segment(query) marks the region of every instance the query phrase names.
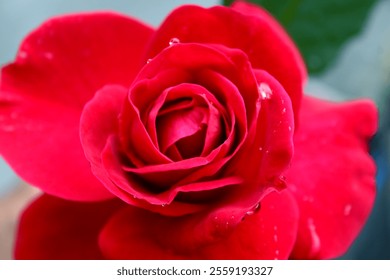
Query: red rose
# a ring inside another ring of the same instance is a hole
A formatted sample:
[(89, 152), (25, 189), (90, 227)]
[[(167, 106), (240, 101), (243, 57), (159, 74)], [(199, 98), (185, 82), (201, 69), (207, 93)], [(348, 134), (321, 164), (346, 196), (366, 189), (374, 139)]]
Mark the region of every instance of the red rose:
[(156, 31), (128, 17), (110, 13), (79, 14), (52, 19), (30, 34), (22, 44), (15, 62), (2, 69), (0, 93), (0, 147), (2, 155), (22, 178), (46, 192), (28, 207), (21, 218), (15, 250), (15, 258), (73, 259), (127, 259), (246, 259), (333, 258), (345, 252), (362, 227), (372, 207), (375, 190), (375, 166), (367, 151), (367, 142), (376, 130), (376, 109), (369, 100), (337, 104), (302, 95), (306, 74), (302, 60), (294, 45), (276, 21), (260, 8), (238, 1), (232, 8), (218, 7), (207, 9), (194, 6), (183, 6), (174, 11)]

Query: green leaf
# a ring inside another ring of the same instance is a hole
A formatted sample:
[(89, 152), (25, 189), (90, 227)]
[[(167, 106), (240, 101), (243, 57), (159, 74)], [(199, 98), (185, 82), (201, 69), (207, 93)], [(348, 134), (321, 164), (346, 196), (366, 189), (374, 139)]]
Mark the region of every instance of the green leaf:
[[(298, 46), (304, 58), (310, 74), (318, 73), (324, 70), (335, 58), (342, 45), (349, 39), (359, 33), (366, 20), (367, 16), (373, 5), (378, 0), (286, 0), (282, 1), (270, 0), (247, 0), (264, 7), (278, 19), (292, 37)], [(224, 0), (224, 5), (229, 5), (234, 1), (230, 0)]]

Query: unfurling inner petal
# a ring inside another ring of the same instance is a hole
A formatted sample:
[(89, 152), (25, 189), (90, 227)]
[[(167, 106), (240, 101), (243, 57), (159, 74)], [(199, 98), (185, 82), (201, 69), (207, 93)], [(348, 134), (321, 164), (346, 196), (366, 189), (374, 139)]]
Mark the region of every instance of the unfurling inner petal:
[(156, 118), (157, 138), (160, 151), (173, 160), (178, 161), (194, 157), (207, 155), (212, 150), (222, 143), (225, 138), (222, 127), (221, 115), (218, 110), (208, 98), (211, 94), (200, 93), (202, 94), (192, 92), (194, 88), (199, 90), (197, 86), (184, 84), (170, 89), (167, 95), (164, 103), (159, 110)]

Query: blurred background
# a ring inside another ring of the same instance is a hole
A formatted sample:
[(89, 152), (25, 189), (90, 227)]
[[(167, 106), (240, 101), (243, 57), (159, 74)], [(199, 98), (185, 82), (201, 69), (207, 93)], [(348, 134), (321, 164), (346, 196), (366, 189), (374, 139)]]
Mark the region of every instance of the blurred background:
[[(389, 161), (389, 128), (390, 68), (390, 0), (322, 0), (282, 1), (252, 0), (263, 5), (283, 23), (302, 51), (309, 69), (310, 78), (305, 92), (332, 100), (345, 100), (363, 97), (371, 98), (377, 103), (380, 110), (380, 130), (371, 143), (371, 152), (378, 165), (377, 183), (378, 193), (374, 210), (365, 228), (344, 259), (390, 259), (390, 183), (388, 179)], [(184, 4), (191, 3), (207, 7), (232, 1), (212, 0), (185, 1), (177, 0), (161, 1), (155, 0), (135, 1), (117, 0), (113, 1), (93, 0), (86, 1), (66, 0), (0, 0), (0, 66), (13, 60), (21, 40), (33, 29), (52, 16), (79, 11), (112, 10), (135, 17), (156, 27), (174, 7)], [(39, 191), (21, 182), (0, 156), (0, 259), (11, 259), (15, 226), (20, 212)]]

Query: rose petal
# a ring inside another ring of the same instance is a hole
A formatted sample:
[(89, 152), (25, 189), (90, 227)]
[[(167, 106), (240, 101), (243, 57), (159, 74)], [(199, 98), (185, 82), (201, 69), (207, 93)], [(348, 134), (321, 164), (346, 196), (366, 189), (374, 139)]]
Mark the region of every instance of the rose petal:
[(88, 163), (85, 159), (79, 140), (79, 119), (82, 107), (102, 85), (113, 83), (129, 86), (140, 67), (142, 53), (146, 43), (153, 32), (150, 28), (132, 19), (111, 13), (93, 13), (59, 17), (48, 21), (28, 36), (22, 44), (15, 62), (2, 69), (0, 91), (0, 147), (2, 155), (22, 178), (32, 184), (40, 187), (46, 192), (65, 198), (80, 200), (96, 200), (111, 197), (110, 193), (105, 190), (92, 174)]
[(116, 259), (264, 259), (287, 258), (295, 241), (297, 226), (298, 214), (294, 199), (288, 193), (274, 194), (265, 197), (259, 214), (249, 213), (243, 222), (241, 216), (234, 217), (234, 209), (227, 208), (206, 214), (191, 215), (180, 218), (170, 218), (147, 212), (131, 207), (127, 207), (116, 214), (107, 224), (101, 233), (99, 240), (100, 245), (105, 257)]
[[(114, 137), (111, 137), (102, 153), (102, 167), (99, 171), (98, 177), (104, 182), (105, 186), (123, 200), (133, 205), (141, 207), (161, 214), (177, 216), (184, 215), (209, 207), (208, 203), (199, 203), (193, 202), (187, 203), (174, 200), (179, 193), (184, 192), (199, 191), (200, 193), (206, 190), (212, 190), (238, 184), (242, 181), (239, 177), (231, 176), (226, 176), (222, 178), (210, 179), (205, 182), (199, 182), (167, 186), (167, 189), (159, 189), (158, 183), (153, 182), (149, 182), (136, 174), (125, 172), (126, 170), (120, 161), (120, 153), (116, 150), (117, 144)], [(170, 175), (175, 177), (179, 176), (182, 172), (187, 173), (190, 168), (184, 168), (171, 173), (164, 174), (164, 172), (153, 174), (153, 172), (149, 175), (164, 179), (169, 180), (168, 176)]]
[(98, 246), (97, 238), (100, 230), (112, 214), (119, 210), (124, 204), (118, 200), (109, 200), (104, 202), (84, 203), (67, 201), (44, 194), (31, 204), (23, 213), (20, 220), (15, 247), (15, 259), (51, 259), (55, 260), (62, 259), (102, 259), (103, 257)]
[(243, 2), (238, 2), (232, 6), (236, 11), (228, 8), (219, 6), (206, 9), (195, 6), (182, 6), (171, 13), (156, 32), (148, 54), (149, 58), (153, 57), (166, 47), (172, 38), (177, 38), (181, 43), (192, 42), (221, 44), (228, 47), (242, 49), (249, 57), (253, 68), (264, 69), (276, 78), (284, 87), (292, 99), (294, 112), (298, 112), (303, 90), (303, 85), (306, 79), (306, 70), (302, 59), (297, 49), (283, 28), (270, 15), (260, 8)]
[(114, 85), (107, 86), (98, 91), (94, 97), (86, 104), (82, 113), (80, 121), (80, 138), (86, 157), (91, 164), (93, 173), (97, 175), (98, 178), (100, 178), (99, 174), (106, 171), (100, 171), (102, 168), (102, 159), (101, 155), (107, 143), (110, 136), (118, 134), (118, 118), (124, 102), (127, 96), (128, 91), (125, 87)]
[(241, 212), (247, 211), (252, 206), (257, 204), (266, 195), (271, 191), (276, 189), (281, 190), (285, 187), (284, 174), (290, 165), (294, 150), (293, 141), (294, 128), (292, 107), (289, 97), (281, 85), (270, 75), (264, 71), (257, 70), (255, 73), (259, 85), (259, 89), (257, 107), (259, 111), (257, 119), (249, 129), (249, 135), (241, 150), (234, 159), (234, 164), (228, 166), (225, 171), (225, 174), (239, 174), (244, 180), (240, 186), (234, 188), (222, 202), (224, 204), (241, 209)]
[(367, 141), (372, 137), (376, 130), (377, 124), (376, 110), (373, 104), (366, 100), (337, 104), (309, 97), (305, 97), (302, 104), (301, 125), (294, 138), (296, 152), (290, 169), (286, 176), (288, 181), (289, 189), (297, 200), (300, 210), (299, 235), (292, 256), (297, 259), (326, 259), (338, 257), (346, 251), (360, 231), (372, 208), (375, 195), (375, 165), (368, 153)]
[(217, 259), (288, 259), (293, 248), (297, 234), (299, 215), (298, 209), (294, 198), (284, 191), (280, 193), (275, 192), (268, 195), (261, 201), (261, 208), (254, 213), (256, 210), (249, 211), (245, 219), (227, 239), (211, 245), (202, 250), (200, 258)]

